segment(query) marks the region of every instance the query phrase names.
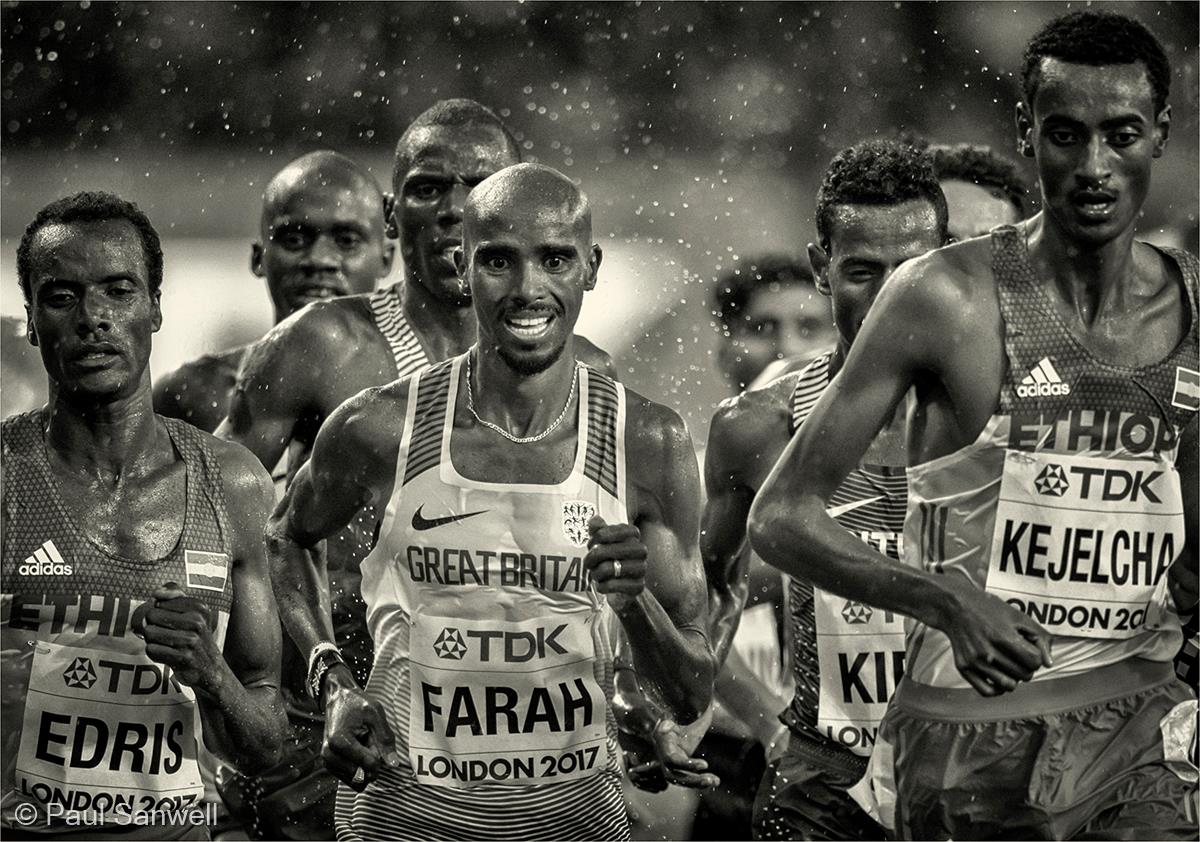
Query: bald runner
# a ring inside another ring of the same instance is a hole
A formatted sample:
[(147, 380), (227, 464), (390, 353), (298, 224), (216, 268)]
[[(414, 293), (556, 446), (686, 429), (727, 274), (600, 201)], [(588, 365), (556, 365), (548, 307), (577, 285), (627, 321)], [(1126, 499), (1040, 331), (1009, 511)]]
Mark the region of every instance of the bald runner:
[[(585, 292), (595, 288), (602, 250), (592, 243), (588, 201), (565, 175), (529, 163), (505, 169), (480, 184), (467, 200), (458, 273), (469, 288), (479, 327), (478, 346), (420, 373), (362, 393), (333, 413), (269, 527), (274, 581), (288, 632), (300, 648), (316, 652), (308, 679), (327, 710), (324, 757), (328, 767), (351, 786), (339, 794), (337, 821), (340, 838), (450, 838), (619, 839), (628, 837), (610, 697), (613, 629), (622, 628), (638, 673), (680, 722), (692, 721), (709, 705), (713, 663), (704, 630), (706, 616), (703, 577), (696, 544), (700, 494), (693, 447), (679, 416), (577, 361), (573, 329)], [(364, 693), (338, 655), (319, 586), (324, 566), (314, 547), (366, 504), (388, 510), (377, 545), (361, 567), (377, 659)]]
[[(351, 158), (328, 150), (309, 153), (291, 162), (272, 178), (264, 192), (259, 238), (251, 247), (250, 267), (254, 276), (265, 279), (273, 310), (273, 323), (277, 324), (310, 302), (372, 291), (377, 281), (391, 273), (394, 246), (384, 236), (384, 198), (374, 178)], [(251, 346), (245, 345), (197, 358), (157, 381), (154, 395), (156, 412), (183, 420), (212, 433), (226, 416), (237, 376)]]

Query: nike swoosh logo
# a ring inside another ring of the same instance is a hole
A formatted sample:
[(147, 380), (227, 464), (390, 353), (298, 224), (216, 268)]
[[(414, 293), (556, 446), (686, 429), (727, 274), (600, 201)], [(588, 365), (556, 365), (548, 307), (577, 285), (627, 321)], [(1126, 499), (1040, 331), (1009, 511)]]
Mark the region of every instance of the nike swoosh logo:
[(872, 498), (856, 501), (833, 507), (827, 509), (826, 512), (829, 517), (835, 518), (877, 501), (885, 499), (883, 494)]
[(490, 510), (482, 510), (459, 515), (453, 515), (430, 519), (425, 518), (422, 514), (423, 504), (413, 513), (411, 524), (413, 529), (418, 531), (422, 531), (431, 529), (485, 513)]

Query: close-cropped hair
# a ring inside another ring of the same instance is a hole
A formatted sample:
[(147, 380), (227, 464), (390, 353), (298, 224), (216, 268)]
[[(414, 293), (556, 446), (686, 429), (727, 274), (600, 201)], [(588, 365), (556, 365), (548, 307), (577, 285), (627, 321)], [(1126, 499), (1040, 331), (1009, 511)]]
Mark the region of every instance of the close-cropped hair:
[(873, 139), (858, 143), (839, 152), (832, 160), (825, 174), (817, 195), (816, 225), (821, 247), (828, 249), (832, 230), (834, 210), (838, 205), (862, 205), (889, 206), (920, 199), (928, 200), (934, 207), (939, 230), (944, 240), (948, 225), (948, 208), (934, 169), (931, 155), (909, 144), (893, 140)]
[(1027, 186), (1015, 162), (985, 146), (964, 143), (944, 146), (937, 145), (928, 147), (928, 152), (932, 156), (935, 173), (939, 181), (959, 180), (975, 184), (986, 189), (999, 191), (1016, 209), (1020, 217), (1025, 217)]
[(163, 255), (159, 236), (147, 216), (136, 204), (111, 193), (100, 191), (82, 191), (70, 196), (58, 199), (42, 208), (24, 231), (17, 252), (17, 266), (19, 283), (26, 303), (30, 302), (32, 265), (31, 248), (37, 233), (49, 225), (114, 220), (127, 220), (138, 232), (143, 246), (150, 292), (156, 296), (160, 290), (163, 276)]
[(474, 100), (465, 98), (457, 98), (439, 101), (422, 113), (407, 127), (396, 145), (393, 170), (393, 188), (397, 190), (413, 164), (409, 141), (413, 132), (431, 126), (460, 126), (474, 124), (494, 127), (501, 132), (514, 151), (517, 161), (521, 162), (521, 147), (513, 133), (500, 117), (489, 108)]
[(732, 329), (741, 315), (746, 310), (755, 294), (772, 286), (803, 284), (815, 286), (814, 277), (807, 263), (790, 256), (779, 254), (768, 254), (755, 257), (745, 257), (719, 277), (713, 295), (713, 312), (727, 331)]
[(1025, 51), (1021, 75), (1022, 87), (1026, 102), (1031, 104), (1041, 81), (1041, 59), (1051, 58), (1070, 63), (1098, 66), (1142, 63), (1146, 69), (1152, 92), (1155, 116), (1165, 107), (1170, 87), (1170, 63), (1160, 43), (1147, 27), (1133, 18), (1107, 11), (1084, 10), (1065, 15), (1050, 21), (1030, 39)]

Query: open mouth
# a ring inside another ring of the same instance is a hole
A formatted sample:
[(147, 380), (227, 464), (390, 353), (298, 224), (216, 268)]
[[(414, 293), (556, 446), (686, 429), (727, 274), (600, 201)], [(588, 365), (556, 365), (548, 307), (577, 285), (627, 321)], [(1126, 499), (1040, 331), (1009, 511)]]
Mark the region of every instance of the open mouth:
[(295, 295), (296, 299), (307, 302), (322, 300), (338, 297), (343, 294), (343, 290), (337, 286), (325, 284), (314, 284), (300, 287), (295, 291)]
[(1101, 191), (1081, 191), (1072, 195), (1072, 205), (1080, 215), (1087, 219), (1101, 221), (1110, 218), (1116, 210), (1117, 198), (1112, 194)]
[(535, 311), (507, 315), (504, 320), (505, 325), (511, 333), (520, 338), (528, 340), (535, 340), (545, 335), (549, 332), (554, 316), (550, 311)]
[(115, 348), (103, 347), (96, 347), (83, 350), (83, 351), (72, 356), (72, 363), (87, 368), (103, 367), (113, 362), (119, 357)]

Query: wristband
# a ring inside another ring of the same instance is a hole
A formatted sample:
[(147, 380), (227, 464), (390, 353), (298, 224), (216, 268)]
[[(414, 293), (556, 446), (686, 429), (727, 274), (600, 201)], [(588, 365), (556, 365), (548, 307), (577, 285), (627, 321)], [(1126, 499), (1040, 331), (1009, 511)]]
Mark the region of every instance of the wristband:
[(319, 703), (322, 680), (332, 666), (338, 663), (345, 664), (337, 645), (331, 642), (325, 641), (314, 646), (309, 655), (306, 688), (311, 698)]

